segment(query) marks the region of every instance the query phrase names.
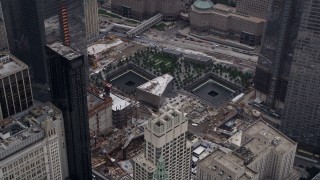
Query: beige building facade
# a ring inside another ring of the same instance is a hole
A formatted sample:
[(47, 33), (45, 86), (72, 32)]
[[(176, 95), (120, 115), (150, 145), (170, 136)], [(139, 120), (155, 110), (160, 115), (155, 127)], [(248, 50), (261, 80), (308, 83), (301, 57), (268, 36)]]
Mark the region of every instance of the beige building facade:
[(104, 133), (112, 127), (112, 98), (109, 96), (100, 96), (101, 93), (96, 87), (92, 86), (88, 88), (87, 99), (88, 107), (89, 125), (90, 133), (95, 136), (100, 135)]
[(29, 109), (6, 119), (0, 121), (1, 126), (0, 133), (0, 180), (7, 180), (15, 179), (26, 180), (36, 180), (43, 179), (58, 180), (65, 179), (69, 176), (68, 171), (68, 166), (66, 150), (64, 126), (62, 114), (59, 109), (58, 109), (49, 103), (48, 103), (32, 107)]
[(198, 180), (213, 180), (225, 177), (231, 180), (250, 179), (263, 180), (267, 179), (278, 180), (292, 180), (299, 179), (299, 174), (293, 169), (293, 165), (297, 146), (297, 144), (270, 125), (262, 120), (258, 120), (242, 132), (241, 142), (241, 146), (232, 152), (226, 153), (218, 150), (199, 162), (197, 173)]
[(115, 0), (117, 1), (112, 1), (111, 6), (113, 12), (121, 15), (125, 17), (141, 20), (147, 19), (161, 12), (164, 16), (164, 20), (169, 21), (176, 20), (183, 8), (184, 0)]
[(88, 41), (94, 40), (95, 39), (99, 37), (99, 27), (98, 6), (98, 1), (96, 0), (85, 0), (84, 3), (85, 18), (86, 28), (86, 36)]
[(241, 43), (253, 46), (261, 43), (261, 39), (264, 33), (265, 19), (247, 15), (242, 15), (237, 12), (236, 8), (231, 7), (220, 4), (214, 4), (209, 0), (196, 0), (192, 6), (189, 14), (190, 24), (190, 29), (192, 33), (200, 35), (210, 35), (210, 34), (225, 38), (236, 40)]
[(271, 0), (237, 0), (236, 12), (241, 14), (256, 17), (266, 19), (268, 14), (269, 8), (269, 7), (271, 4)]
[(153, 119), (149, 121), (144, 133), (145, 145), (144, 153), (141, 154), (133, 159), (134, 163), (134, 171), (133, 176), (134, 180), (147, 180), (152, 179), (153, 173), (155, 172), (158, 161), (161, 156), (163, 157), (165, 166), (165, 170), (167, 175), (167, 179), (182, 180), (186, 180), (190, 179), (191, 151), (191, 143), (186, 139), (186, 135), (188, 124), (188, 122), (185, 118), (184, 113), (177, 110), (171, 107), (167, 106), (159, 110), (159, 115), (153, 114), (152, 118)]

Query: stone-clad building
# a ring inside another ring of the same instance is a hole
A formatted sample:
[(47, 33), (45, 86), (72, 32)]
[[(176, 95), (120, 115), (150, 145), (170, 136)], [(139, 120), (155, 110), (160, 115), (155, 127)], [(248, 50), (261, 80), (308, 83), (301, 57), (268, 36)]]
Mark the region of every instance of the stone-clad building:
[(111, 8), (112, 8), (112, 12), (119, 14), (125, 17), (141, 20), (147, 19), (159, 13), (165, 14), (164, 15), (164, 20), (170, 21), (171, 20), (175, 20), (183, 9), (183, 0), (115, 0), (117, 1), (112, 1)]
[(232, 39), (240, 41), (240, 43), (247, 44), (251, 46), (255, 45), (260, 44), (263, 35), (265, 24), (265, 19), (260, 17), (264, 15), (256, 15), (259, 17), (251, 16), (255, 13), (247, 13), (246, 11), (242, 11), (246, 13), (239, 13), (237, 8), (235, 8), (220, 4), (214, 4), (209, 0), (196, 0), (192, 6), (189, 14), (190, 24), (190, 31), (195, 34), (202, 35), (208, 35), (212, 34), (220, 37)]

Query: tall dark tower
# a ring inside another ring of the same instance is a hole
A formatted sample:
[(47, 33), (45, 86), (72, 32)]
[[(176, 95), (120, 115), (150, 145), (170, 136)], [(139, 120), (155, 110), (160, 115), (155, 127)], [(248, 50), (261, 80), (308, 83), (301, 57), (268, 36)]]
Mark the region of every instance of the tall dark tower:
[(293, 54), (301, 17), (301, 5), (304, 1), (288, 0), (274, 0), (269, 10), (269, 14), (267, 18), (267, 24), (256, 71), (254, 83), (256, 91), (256, 96), (262, 100), (270, 107), (279, 110), (283, 109), (287, 88), (291, 66), (293, 59)]
[(262, 46), (256, 71), (255, 82), (256, 96), (260, 98), (271, 108), (277, 109), (281, 114), (281, 130), (288, 136), (302, 144), (309, 145), (320, 148), (320, 49), (320, 0), (274, 0), (268, 18), (265, 37)]
[(86, 78), (85, 71), (84, 56), (73, 49), (58, 42), (56, 42), (46, 46), (46, 50), (48, 59), (48, 67), (52, 99), (52, 101), (56, 106), (62, 110), (64, 118), (66, 138), (69, 172), (71, 179), (80, 180), (88, 180), (92, 178), (91, 162), (91, 158), (89, 142), (89, 133), (88, 114), (86, 94)]
[(84, 5), (84, 0), (1, 0), (4, 19), (6, 23), (6, 31), (8, 35), (8, 40), (11, 53), (23, 61), (29, 66), (32, 78), (35, 97), (47, 90), (49, 80), (48, 78), (47, 61), (45, 51), (45, 45), (56, 41), (60, 41), (85, 55), (86, 73), (88, 73), (86, 31)]
[(295, 46), (287, 91), (285, 102), (285, 109), (281, 124), (281, 130), (293, 139), (297, 141), (302, 145), (306, 145), (314, 147), (318, 154), (320, 153), (320, 48), (320, 0), (304, 0), (298, 9), (301, 13), (302, 11), (300, 24), (297, 37), (295, 41)]

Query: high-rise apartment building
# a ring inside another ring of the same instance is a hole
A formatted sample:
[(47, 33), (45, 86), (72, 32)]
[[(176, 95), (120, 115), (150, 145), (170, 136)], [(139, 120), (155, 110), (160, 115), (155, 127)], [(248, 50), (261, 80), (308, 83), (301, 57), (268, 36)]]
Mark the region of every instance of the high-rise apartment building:
[(320, 22), (316, 20), (320, 17), (318, 14), (320, 0), (297, 1), (291, 0), (274, 0), (271, 9), (265, 36), (256, 70), (255, 81), (256, 96), (265, 102), (270, 107), (280, 110), (282, 117), (281, 126), (281, 130), (293, 139), (299, 141), (300, 143), (320, 147), (320, 120), (319, 111), (320, 101), (319, 92), (320, 78), (319, 73), (320, 69), (319, 56), (319, 44)]
[(89, 41), (93, 40), (99, 37), (99, 26), (98, 7), (98, 1), (96, 0), (84, 0), (85, 19), (86, 27), (86, 36)]
[(52, 101), (56, 106), (62, 110), (64, 121), (66, 142), (69, 168), (69, 174), (71, 179), (82, 180), (87, 180), (92, 178), (91, 159), (89, 140), (89, 127), (88, 116), (87, 101), (86, 80), (84, 56), (77, 51), (59, 42), (55, 42), (46, 46), (46, 50), (48, 58), (49, 72)]
[(0, 179), (5, 180), (15, 179), (28, 180), (51, 179), (57, 180), (66, 179), (68, 176), (68, 166), (65, 142), (65, 134), (62, 115), (61, 111), (49, 103), (31, 107), (27, 110), (5, 119), (0, 120)]
[[(153, 114), (152, 118), (149, 122), (144, 132), (145, 146), (144, 153), (141, 154), (134, 158), (134, 180), (150, 180), (154, 177), (156, 179), (160, 177), (164, 179), (185, 180), (190, 179), (191, 151), (191, 143), (186, 138), (188, 123), (183, 112), (181, 112), (174, 108), (168, 106), (159, 110), (159, 115)], [(159, 168), (167, 173), (162, 174), (158, 172)], [(164, 164), (165, 168), (161, 168)]]
[(87, 44), (85, 23), (84, 2), (80, 0), (32, 0), (28, 1), (22, 0), (0, 0), (2, 3), (2, 7), (6, 24), (10, 50), (13, 54), (24, 62), (29, 65), (34, 84), (44, 84), (48, 83), (48, 78), (47, 61), (45, 51), (45, 45), (54, 42), (58, 40), (86, 55), (86, 44)]
[(0, 119), (6, 118), (15, 114), (22, 111), (27, 109), (33, 105), (33, 98), (30, 79), (29, 70), (27, 65), (22, 62), (14, 56), (10, 54), (5, 53), (0, 55)]
[(260, 18), (265, 19), (266, 19), (269, 11), (268, 11), (272, 0), (237, 0), (236, 3), (236, 12), (242, 14)]
[(211, 154), (198, 162), (197, 176), (198, 180), (216, 180), (220, 179), (239, 180), (262, 180), (266, 179), (279, 180), (294, 180), (299, 179), (299, 173), (293, 169), (293, 166), (297, 144), (270, 125), (261, 120), (258, 120), (242, 132), (241, 142), (241, 146), (232, 152), (225, 152), (219, 149), (215, 151)]
[(6, 30), (5, 23), (3, 15), (2, 6), (0, 1), (0, 52), (7, 51), (9, 50), (9, 46), (7, 36)]

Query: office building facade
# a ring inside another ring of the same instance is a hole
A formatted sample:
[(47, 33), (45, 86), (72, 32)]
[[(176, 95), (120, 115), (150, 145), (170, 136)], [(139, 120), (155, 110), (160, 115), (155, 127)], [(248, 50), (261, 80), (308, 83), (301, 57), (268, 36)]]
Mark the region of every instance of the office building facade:
[(64, 134), (65, 134), (62, 115), (61, 111), (51, 104), (47, 103), (32, 107), (27, 110), (7, 118), (0, 121), (1, 126), (0, 131), (0, 142), (1, 146), (0, 151), (0, 179), (5, 180), (15, 179), (28, 180), (51, 179), (57, 180), (66, 179), (68, 176), (68, 166)]
[(50, 85), (51, 91), (52, 101), (56, 106), (62, 110), (64, 121), (65, 131), (69, 170), (70, 179), (85, 180), (92, 178), (91, 159), (89, 140), (89, 125), (88, 118), (87, 97), (85, 67), (84, 56), (79, 53), (75, 50), (67, 46), (65, 46), (60, 42), (56, 42), (46, 46), (49, 68)]
[(97, 39), (99, 36), (99, 27), (98, 6), (98, 1), (96, 0), (84, 0), (85, 21), (86, 25), (86, 36), (88, 41), (91, 41)]
[(164, 16), (163, 17), (164, 20), (171, 21), (177, 19), (180, 13), (183, 9), (183, 4), (186, 3), (182, 0), (119, 0), (115, 1), (112, 1), (111, 4), (112, 12), (119, 14), (125, 17), (141, 20), (147, 19), (161, 12)]
[(302, 145), (304, 144), (315, 147), (315, 151), (319, 153), (320, 143), (320, 63), (320, 52), (319, 48), (320, 44), (320, 20), (319, 22), (320, 14), (320, 0), (307, 0), (302, 3), (300, 7), (302, 11), (299, 29), (295, 43), (295, 47), (292, 59), (293, 59), (290, 73), (285, 102), (285, 108), (281, 122), (281, 130), (298, 142)]
[[(171, 107), (167, 106), (159, 110), (159, 115), (153, 114), (152, 118), (145, 129), (144, 134), (145, 143), (144, 152), (133, 159), (134, 163), (134, 171), (133, 176), (134, 180), (151, 179), (154, 177), (161, 177), (165, 179), (186, 180), (190, 179), (191, 153), (191, 143), (186, 138), (188, 123), (183, 112), (181, 112)], [(162, 167), (164, 163), (165, 168), (161, 168), (167, 173), (161, 175), (157, 171), (159, 167), (157, 168), (158, 162)]]
[(7, 36), (6, 30), (5, 23), (3, 15), (3, 12), (1, 2), (0, 3), (0, 52), (8, 51), (9, 50), (9, 46)]
[(264, 41), (262, 45), (255, 76), (254, 84), (256, 91), (256, 97), (264, 101), (266, 105), (279, 111), (281, 115), (281, 130), (293, 139), (301, 143), (318, 147), (320, 146), (320, 133), (319, 102), (319, 73), (320, 65), (318, 61), (319, 57), (318, 53), (320, 24), (317, 20), (320, 16), (315, 12), (319, 12), (318, 4), (318, 0), (297, 1), (291, 0), (287, 1), (279, 0), (275, 0), (272, 5), (271, 10), (272, 14), (269, 17)]
[(267, 18), (271, 1), (272, 0), (237, 0), (236, 3), (236, 12), (241, 14), (251, 16), (260, 18), (265, 19)]
[(254, 84), (256, 91), (256, 97), (261, 99), (263, 101), (270, 107), (281, 111), (284, 107), (284, 103), (286, 95), (290, 72), (297, 37), (300, 23), (302, 8), (305, 1), (295, 1), (295, 3), (291, 0), (290, 1), (278, 0), (274, 0), (271, 6), (270, 15), (268, 16), (264, 39), (262, 44), (255, 75)]
[(9, 45), (11, 53), (29, 65), (34, 85), (41, 84), (41, 85), (48, 84), (48, 78), (47, 61), (45, 51), (45, 45), (54, 42), (58, 40), (75, 49), (84, 54), (86, 54), (86, 32), (84, 6), (84, 2), (80, 0), (32, 0), (28, 1), (20, 0), (1, 0), (2, 6), (8, 37)]
[(111, 122), (113, 121), (112, 116), (112, 106), (113, 102), (111, 97), (106, 95), (101, 96), (103, 93), (99, 91), (99, 89), (94, 86), (90, 86), (88, 89), (87, 97), (88, 107), (89, 125), (90, 133), (94, 135), (94, 136), (103, 134), (112, 127), (113, 123)]
[(235, 8), (220, 4), (214, 4), (209, 0), (196, 0), (191, 7), (191, 10), (189, 14), (190, 24), (190, 31), (195, 34), (205, 36), (209, 35), (213, 35), (225, 38), (236, 40), (241, 43), (253, 46), (257, 45), (261, 43), (261, 39), (263, 35), (265, 24), (265, 19), (263, 18), (252, 16), (255, 13), (245, 14), (238, 13), (238, 6)]
[(25, 110), (33, 105), (33, 96), (31, 86), (29, 71), (28, 66), (14, 56), (10, 54), (5, 53), (0, 55), (0, 119), (3, 119)]

